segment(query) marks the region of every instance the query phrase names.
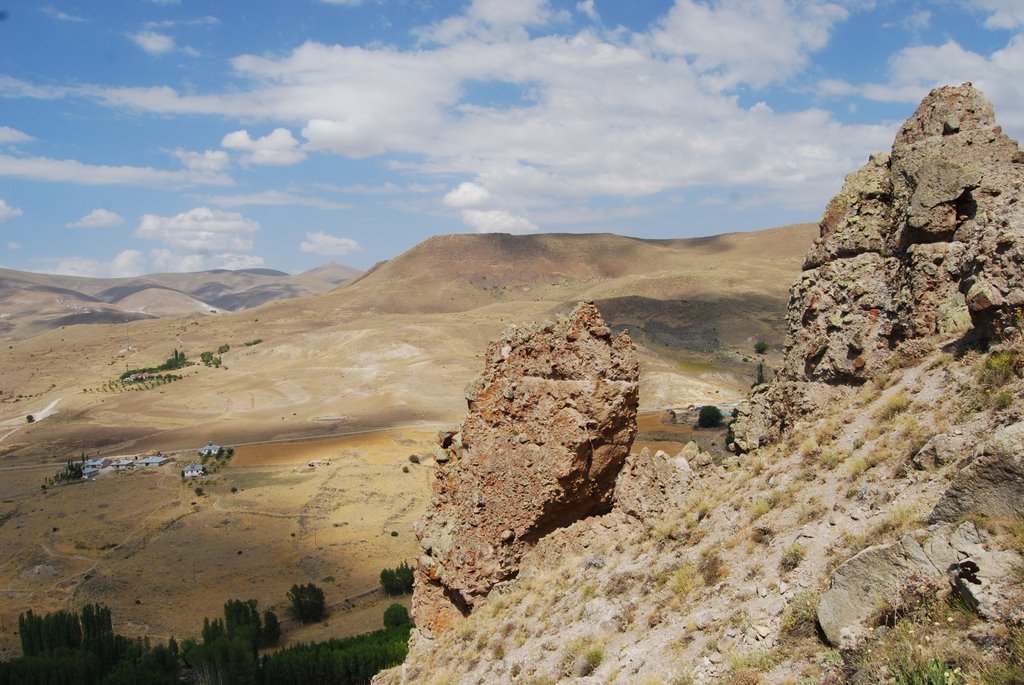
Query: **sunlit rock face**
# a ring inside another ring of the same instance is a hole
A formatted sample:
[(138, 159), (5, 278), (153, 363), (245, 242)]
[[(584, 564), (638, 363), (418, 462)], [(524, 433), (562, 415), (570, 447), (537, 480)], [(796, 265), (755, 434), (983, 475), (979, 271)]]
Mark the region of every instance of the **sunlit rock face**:
[(487, 348), (485, 372), (467, 389), (468, 413), (462, 426), (439, 434), (438, 466), (431, 505), (416, 530), (423, 549), (417, 565), (413, 608), (416, 625), (426, 635), (442, 633), (470, 611), (499, 582), (516, 577), (523, 552), (546, 533), (610, 508), (615, 484), (636, 433), (639, 368), (633, 345), (626, 332), (615, 337), (593, 304), (580, 304), (567, 319), (528, 327), (511, 327)]

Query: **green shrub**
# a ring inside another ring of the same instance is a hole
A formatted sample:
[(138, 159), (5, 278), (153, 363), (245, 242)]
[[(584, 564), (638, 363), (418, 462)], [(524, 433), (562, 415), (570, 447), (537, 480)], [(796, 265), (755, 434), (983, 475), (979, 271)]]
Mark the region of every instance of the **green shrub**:
[(384, 611), (383, 618), (385, 628), (396, 627), (406, 625), (412, 623), (407, 609), (402, 605), (397, 603), (393, 603)]
[(712, 405), (701, 406), (698, 416), (698, 426), (704, 428), (718, 427), (721, 423), (723, 417), (719, 407)]
[(758, 340), (754, 346), (754, 350), (757, 354), (762, 355), (768, 351), (769, 347), (768, 343), (762, 340)]
[(795, 543), (785, 550), (780, 561), (780, 569), (784, 572), (792, 571), (799, 566), (803, 559), (805, 554), (803, 548), (798, 544)]

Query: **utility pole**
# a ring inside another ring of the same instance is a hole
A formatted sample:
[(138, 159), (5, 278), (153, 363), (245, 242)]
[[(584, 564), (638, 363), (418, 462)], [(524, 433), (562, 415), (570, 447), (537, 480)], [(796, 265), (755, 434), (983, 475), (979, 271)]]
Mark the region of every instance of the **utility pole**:
[(125, 316), (125, 328), (126, 338), (125, 361), (126, 371), (130, 370), (129, 369), (129, 363), (128, 358), (131, 347), (130, 344), (129, 329), (128, 322), (128, 318), (129, 317)]

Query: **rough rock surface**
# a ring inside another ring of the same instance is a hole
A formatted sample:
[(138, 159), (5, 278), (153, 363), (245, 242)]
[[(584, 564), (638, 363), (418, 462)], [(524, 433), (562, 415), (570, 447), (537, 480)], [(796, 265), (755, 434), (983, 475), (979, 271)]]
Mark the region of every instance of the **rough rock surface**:
[(1013, 518), (1024, 519), (1024, 421), (998, 429), (989, 441), (979, 447), (971, 461), (960, 473), (936, 505), (930, 517), (931, 521), (955, 521), (968, 514), (974, 513), (993, 518)]
[[(1013, 589), (1013, 566), (1020, 558), (1011, 552), (990, 551), (986, 548), (987, 536), (970, 521), (957, 526), (945, 523), (906, 535), (896, 542), (867, 548), (838, 567), (831, 577), (829, 587), (822, 595), (817, 608), (818, 621), (828, 641), (836, 647), (855, 648), (868, 630), (868, 619), (884, 610), (899, 609), (900, 598), (910, 589), (927, 583), (941, 585), (948, 583), (964, 600), (984, 617), (1004, 619), (1013, 612), (1018, 598)], [(970, 582), (965, 582), (959, 570), (967, 560), (977, 565), (978, 571)]]
[[(820, 235), (805, 261), (803, 277), (792, 288), (788, 314), (790, 332), (785, 359), (776, 383), (858, 385), (882, 371), (900, 345), (933, 334), (973, 331), (984, 340), (1015, 332), (1024, 299), (1024, 154), (1015, 142), (1001, 132), (989, 101), (970, 84), (934, 89), (897, 133), (891, 153), (875, 153), (862, 168), (848, 176), (840, 193), (831, 200), (820, 222)], [(780, 389), (769, 387), (756, 394), (734, 427), (741, 452), (778, 438), (777, 424), (787, 424), (786, 407), (770, 396)], [(789, 397), (814, 393), (789, 389), (783, 393)]]
[(633, 346), (626, 332), (615, 338), (593, 304), (580, 304), (567, 319), (534, 327), (511, 327), (488, 347), (485, 372), (467, 389), (468, 415), (458, 432), (443, 430), (432, 502), (416, 530), (422, 549), (415, 574), (413, 613), (417, 627), (427, 635), (444, 632), (469, 611), (498, 583), (516, 576), (522, 554), (544, 534), (610, 508), (615, 482), (635, 436), (639, 369)]
[(650, 521), (670, 511), (677, 510), (683, 506), (693, 473), (685, 454), (699, 455), (699, 450), (684, 450), (674, 458), (659, 449), (653, 456), (646, 447), (638, 454), (629, 454), (617, 480), (614, 493), (614, 505), (616, 510), (642, 521)]

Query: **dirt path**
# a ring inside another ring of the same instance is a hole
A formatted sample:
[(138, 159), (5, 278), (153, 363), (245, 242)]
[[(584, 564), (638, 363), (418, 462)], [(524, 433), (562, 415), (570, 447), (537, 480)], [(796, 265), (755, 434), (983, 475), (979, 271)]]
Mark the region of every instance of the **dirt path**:
[(80, 394), (80, 391), (64, 395), (53, 400), (44, 408), (37, 412), (28, 412), (19, 416), (0, 422), (0, 427), (14, 427), (9, 431), (0, 437), (0, 442), (4, 441), (11, 435), (19, 430), (25, 425), (27, 425), (27, 417), (32, 415), (34, 422), (43, 420), (56, 412), (57, 405), (63, 400), (73, 395)]

